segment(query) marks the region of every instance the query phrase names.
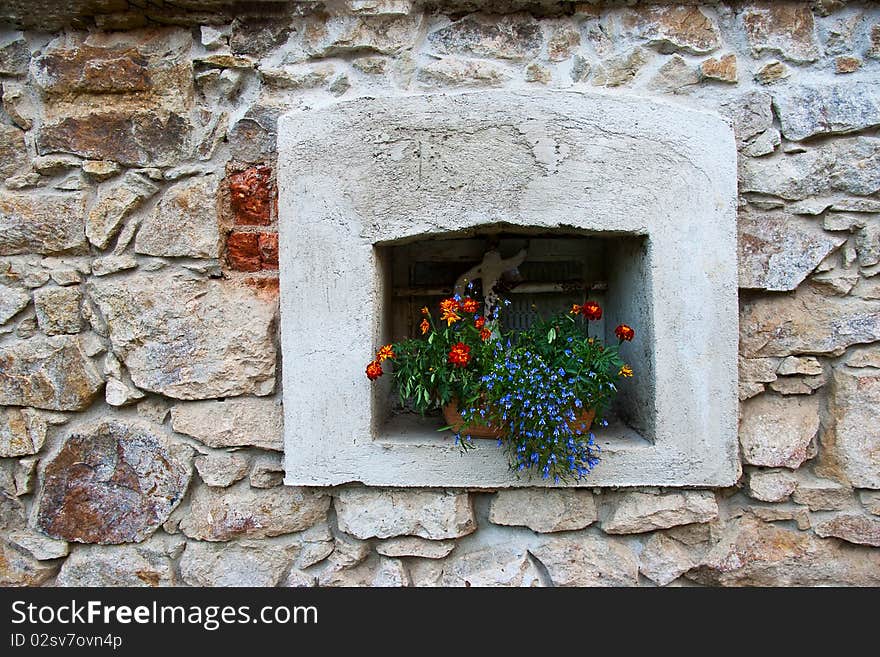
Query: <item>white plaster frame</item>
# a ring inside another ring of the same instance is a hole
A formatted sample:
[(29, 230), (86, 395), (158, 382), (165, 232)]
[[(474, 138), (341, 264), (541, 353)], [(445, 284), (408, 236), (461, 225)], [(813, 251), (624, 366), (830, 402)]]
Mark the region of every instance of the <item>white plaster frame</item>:
[(463, 456), (450, 439), (384, 435), (374, 418), (375, 398), (363, 370), (382, 340), (380, 315), (385, 293), (374, 245), (460, 231), (501, 222), (529, 228), (647, 236), (649, 281), (644, 293), (652, 321), (654, 444), (621, 435), (603, 442), (602, 463), (579, 486), (730, 486), (738, 479), (737, 380), (736, 152), (731, 126), (716, 115), (635, 97), (550, 90), (546, 91), (487, 91), (388, 98), (361, 98), (318, 110), (288, 112), (279, 121), (280, 263), (286, 484), (320, 486), (359, 482), (369, 485), (486, 488), (543, 485), (543, 479), (518, 478), (507, 469), (505, 452), (490, 442)]

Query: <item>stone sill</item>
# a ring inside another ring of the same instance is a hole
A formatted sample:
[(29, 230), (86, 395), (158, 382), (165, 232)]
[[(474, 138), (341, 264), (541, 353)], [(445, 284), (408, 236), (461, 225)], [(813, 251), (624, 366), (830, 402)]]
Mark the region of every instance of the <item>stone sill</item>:
[[(578, 482), (555, 484), (537, 477), (517, 476), (508, 469), (506, 452), (491, 439), (475, 439), (476, 449), (463, 455), (449, 432), (439, 432), (415, 416), (397, 416), (380, 427), (373, 438), (365, 438), (379, 448), (386, 458), (379, 465), (375, 459), (338, 462), (330, 456), (324, 463), (303, 467), (302, 460), (287, 468), (286, 484), (300, 486), (331, 486), (355, 483), (372, 486), (457, 488), (471, 490), (491, 490), (532, 485), (555, 488), (582, 487), (672, 486), (682, 487), (682, 472), (698, 465), (682, 453), (652, 444), (619, 420), (612, 420), (596, 437), (601, 450), (599, 464), (589, 476)], [(737, 476), (720, 471), (704, 475), (698, 474), (688, 481), (687, 487), (727, 487), (735, 484)], [(359, 472), (357, 480), (345, 472)], [(388, 467), (390, 463), (400, 463), (400, 468)]]
[[(381, 444), (390, 447), (397, 445), (425, 446), (446, 451), (457, 451), (458, 447), (454, 443), (453, 433), (446, 431), (439, 431), (426, 421), (415, 415), (397, 415), (381, 426), (374, 439)], [(597, 442), (600, 446), (603, 454), (613, 454), (634, 449), (651, 447), (652, 443), (637, 432), (618, 419), (612, 418), (608, 426), (595, 433)], [(481, 439), (473, 439), (478, 448), (495, 447), (497, 441), (493, 439)]]

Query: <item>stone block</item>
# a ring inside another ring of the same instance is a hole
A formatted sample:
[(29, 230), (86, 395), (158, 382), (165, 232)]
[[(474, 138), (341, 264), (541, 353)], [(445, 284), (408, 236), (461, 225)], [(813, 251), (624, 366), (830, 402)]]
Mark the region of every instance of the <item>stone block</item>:
[(115, 544), (141, 541), (152, 534), (168, 517), (185, 494), (192, 471), (188, 448), (172, 445), (165, 434), (149, 425), (138, 421), (104, 420), (77, 430), (66, 438), (61, 450), (47, 463), (36, 515), (37, 527), (51, 537), (86, 543)]

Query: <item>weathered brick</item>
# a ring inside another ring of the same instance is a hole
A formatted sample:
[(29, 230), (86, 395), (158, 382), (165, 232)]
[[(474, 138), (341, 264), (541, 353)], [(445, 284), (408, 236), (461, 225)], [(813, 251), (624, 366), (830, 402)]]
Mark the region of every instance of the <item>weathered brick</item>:
[(244, 171), (232, 174), (229, 179), (230, 197), (234, 223), (238, 225), (267, 225), (270, 221), (270, 212), (272, 197), (271, 169), (266, 166), (255, 166)]
[(231, 233), (227, 239), (227, 261), (230, 268), (239, 271), (253, 272), (261, 270), (261, 258), (259, 242), (259, 235), (255, 233)]

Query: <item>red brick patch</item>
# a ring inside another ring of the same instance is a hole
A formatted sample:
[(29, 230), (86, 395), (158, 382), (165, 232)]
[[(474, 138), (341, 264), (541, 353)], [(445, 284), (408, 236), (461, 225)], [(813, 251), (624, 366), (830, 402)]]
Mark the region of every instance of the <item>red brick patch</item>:
[(255, 233), (231, 233), (227, 239), (227, 261), (230, 267), (235, 270), (250, 272), (258, 271), (262, 268), (259, 244), (259, 234)]
[(278, 268), (278, 234), (273, 232), (233, 232), (227, 236), (227, 263), (231, 269), (244, 272), (255, 272), (263, 270), (274, 270)]
[(266, 166), (255, 166), (244, 171), (229, 175), (230, 197), (234, 225), (269, 225), (271, 218), (271, 207), (274, 196), (271, 178), (271, 169)]

